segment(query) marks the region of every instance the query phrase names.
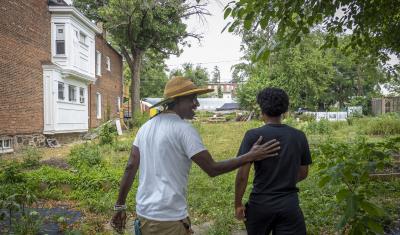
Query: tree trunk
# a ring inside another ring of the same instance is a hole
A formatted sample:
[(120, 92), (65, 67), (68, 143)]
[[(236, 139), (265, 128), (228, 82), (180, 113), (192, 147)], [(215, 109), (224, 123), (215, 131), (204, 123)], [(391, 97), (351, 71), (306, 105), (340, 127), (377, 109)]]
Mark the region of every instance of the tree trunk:
[(144, 52), (142, 50), (138, 50), (130, 49), (131, 53), (129, 53), (127, 48), (120, 44), (121, 52), (126, 60), (132, 75), (131, 78), (131, 87), (130, 91), (131, 95), (131, 111), (132, 117), (135, 112), (141, 111), (140, 110), (140, 77), (141, 63)]
[(363, 96), (363, 86), (362, 82), (363, 84), (362, 78), (360, 64), (357, 68), (357, 96)]
[(140, 112), (140, 75), (141, 65), (143, 54), (144, 53), (140, 50), (136, 50), (132, 52), (133, 61), (132, 68), (130, 65), (131, 73), (132, 71), (131, 86), (131, 96), (132, 104), (131, 102), (132, 111), (132, 115), (136, 113), (136, 112)]

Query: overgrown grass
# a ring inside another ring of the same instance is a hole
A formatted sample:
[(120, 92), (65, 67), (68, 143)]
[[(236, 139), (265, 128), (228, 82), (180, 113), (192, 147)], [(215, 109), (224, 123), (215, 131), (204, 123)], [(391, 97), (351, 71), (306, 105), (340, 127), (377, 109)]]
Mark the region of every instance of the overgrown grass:
[(359, 124), (363, 125), (362, 129), (363, 128), (365, 132), (365, 134), (372, 135), (382, 135), (380, 136), (393, 135), (400, 134), (400, 114), (397, 114), (393, 113), (391, 114), (383, 115), (379, 117), (373, 118), (366, 118), (359, 120)]
[[(10, 175), (19, 172), (0, 172), (0, 192), (12, 191), (16, 186), (22, 190), (27, 186), (37, 189), (38, 196), (43, 199), (64, 200), (72, 200), (78, 202), (82, 210), (95, 213), (101, 217), (101, 221), (105, 222), (111, 218), (113, 206), (117, 197), (120, 179), (124, 171), (135, 131), (118, 138), (113, 144), (99, 145), (95, 143), (90, 143), (79, 145), (73, 148), (68, 158), (71, 168), (66, 170), (48, 166), (37, 166), (33, 169), (22, 166), (24, 170), (21, 176), (27, 180), (16, 183), (3, 181), (10, 180)], [(197, 165), (193, 164), (189, 179), (188, 200), (190, 215), (194, 224), (212, 221), (213, 225), (210, 230), (209, 234), (229, 234), (232, 230), (243, 228), (243, 224), (235, 220), (233, 207), (235, 172), (226, 174), (213, 178), (208, 177)], [(328, 188), (320, 189), (317, 184), (319, 180), (315, 167), (312, 166), (309, 177), (299, 184), (301, 205), (305, 216), (309, 234), (333, 234), (338, 212), (335, 208), (334, 190)], [(322, 142), (331, 140), (347, 142), (365, 135), (371, 142), (381, 140), (392, 134), (400, 134), (400, 132), (385, 131), (378, 136), (368, 131), (375, 122), (380, 123), (374, 125), (398, 125), (399, 119), (391, 117), (369, 118), (353, 120), (350, 126), (347, 122), (298, 123), (294, 120), (287, 121), (288, 124), (306, 131), (312, 149)], [(207, 148), (216, 160), (223, 160), (235, 157), (241, 141), (246, 131), (264, 124), (258, 121), (250, 122), (235, 122), (212, 124), (194, 122), (193, 124), (199, 131)], [(384, 202), (385, 207), (391, 212), (393, 216), (398, 216), (400, 192), (400, 181), (393, 181), (373, 183), (374, 191), (373, 200)], [(127, 199), (129, 211), (134, 212), (136, 190), (139, 183), (136, 179)], [(79, 227), (88, 233), (94, 233), (88, 225)], [(84, 224), (97, 224), (100, 222), (87, 219)], [(245, 197), (247, 197), (251, 189), (252, 174)], [(318, 161), (318, 156), (313, 156), (313, 161)], [(37, 155), (31, 154), (35, 160)], [(99, 233), (97, 228), (95, 233)]]

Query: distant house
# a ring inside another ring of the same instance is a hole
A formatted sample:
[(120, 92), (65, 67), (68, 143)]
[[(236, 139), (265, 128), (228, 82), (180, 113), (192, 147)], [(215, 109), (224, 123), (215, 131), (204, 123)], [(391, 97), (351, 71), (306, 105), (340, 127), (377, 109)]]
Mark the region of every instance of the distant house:
[(377, 98), (373, 98), (371, 102), (372, 102), (372, 111), (373, 115), (378, 115), (393, 112), (400, 112), (400, 96), (396, 97), (387, 97)]
[(240, 107), (239, 103), (226, 103), (220, 107), (215, 110), (218, 111), (232, 111), (239, 110), (240, 108)]
[(206, 86), (210, 89), (214, 89), (214, 92), (210, 93), (212, 98), (218, 98), (218, 91), (219, 87), (220, 87), (222, 94), (222, 98), (227, 99), (231, 99), (235, 97), (236, 95), (237, 83), (225, 82), (221, 82), (223, 83), (210, 83)]
[(24, 1), (5, 1), (1, 3), (2, 11), (0, 31), (0, 152), (8, 152), (23, 145), (45, 146), (45, 138), (64, 138), (68, 136), (78, 136), (93, 127), (97, 126), (106, 119), (117, 116), (122, 96), (122, 56), (110, 46), (102, 36), (102, 30), (71, 5), (73, 1), (61, 0), (26, 0)]

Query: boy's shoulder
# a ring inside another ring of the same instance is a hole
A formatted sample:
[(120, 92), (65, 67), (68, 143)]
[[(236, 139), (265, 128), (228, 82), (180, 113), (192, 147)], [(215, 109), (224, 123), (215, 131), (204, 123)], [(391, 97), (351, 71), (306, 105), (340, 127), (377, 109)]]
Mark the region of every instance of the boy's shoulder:
[[(279, 131), (279, 129), (277, 130), (274, 128), (268, 125), (263, 125), (263, 126), (256, 128), (251, 129), (246, 132), (250, 135), (261, 135), (264, 133), (272, 131)], [(279, 127), (284, 128), (280, 130), (285, 130), (285, 132), (288, 132), (294, 134), (294, 135), (305, 136), (305, 133), (301, 130), (285, 124), (283, 124)]]

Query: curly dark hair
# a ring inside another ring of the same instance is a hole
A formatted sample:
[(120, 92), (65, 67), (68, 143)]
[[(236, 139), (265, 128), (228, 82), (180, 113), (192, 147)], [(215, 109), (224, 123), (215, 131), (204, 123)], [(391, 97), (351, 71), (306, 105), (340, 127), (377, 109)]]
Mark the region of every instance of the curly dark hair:
[(288, 110), (289, 102), (289, 98), (286, 92), (283, 90), (279, 88), (265, 88), (258, 93), (257, 98), (257, 102), (259, 105), (263, 114), (273, 117), (279, 116), (284, 113)]

